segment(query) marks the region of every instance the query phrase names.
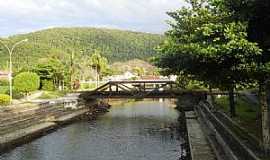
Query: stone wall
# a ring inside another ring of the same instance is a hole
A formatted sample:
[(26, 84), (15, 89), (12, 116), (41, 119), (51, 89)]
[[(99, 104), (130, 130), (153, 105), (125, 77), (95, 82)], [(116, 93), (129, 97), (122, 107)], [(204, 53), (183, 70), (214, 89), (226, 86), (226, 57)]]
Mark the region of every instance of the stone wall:
[(42, 135), (49, 131), (58, 127), (62, 124), (70, 121), (75, 118), (93, 111), (89, 106), (79, 105), (78, 101), (74, 99), (61, 99), (63, 100), (50, 101), (37, 104), (34, 105), (32, 104), (21, 106), (9, 107), (0, 110), (0, 151), (4, 152), (3, 151), (14, 147), (22, 143), (26, 143), (34, 138)]

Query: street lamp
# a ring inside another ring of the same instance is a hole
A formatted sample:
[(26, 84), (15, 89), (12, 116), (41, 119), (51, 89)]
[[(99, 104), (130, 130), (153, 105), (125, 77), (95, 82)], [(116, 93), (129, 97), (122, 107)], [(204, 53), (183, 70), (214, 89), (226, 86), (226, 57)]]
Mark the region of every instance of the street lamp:
[(15, 48), (15, 47), (24, 42), (27, 42), (28, 40), (29, 39), (26, 39), (22, 40), (18, 42), (17, 42), (10, 48), (4, 43), (3, 42), (1, 39), (0, 42), (8, 51), (9, 53), (9, 87), (10, 93), (9, 91), (10, 95), (10, 104), (12, 104), (12, 55)]

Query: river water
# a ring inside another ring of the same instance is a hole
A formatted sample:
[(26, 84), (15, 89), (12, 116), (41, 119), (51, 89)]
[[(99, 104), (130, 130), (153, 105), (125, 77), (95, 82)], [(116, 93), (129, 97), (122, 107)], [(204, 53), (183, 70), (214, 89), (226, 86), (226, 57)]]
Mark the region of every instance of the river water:
[(50, 134), (33, 141), (33, 142), (18, 147), (11, 151), (0, 156), (0, 160), (177, 160), (180, 156), (182, 139), (177, 128), (178, 124), (177, 120), (179, 115), (170, 102), (146, 101), (140, 101), (138, 102), (131, 102), (118, 105), (113, 105), (109, 112), (94, 121), (88, 122), (77, 122), (60, 129)]

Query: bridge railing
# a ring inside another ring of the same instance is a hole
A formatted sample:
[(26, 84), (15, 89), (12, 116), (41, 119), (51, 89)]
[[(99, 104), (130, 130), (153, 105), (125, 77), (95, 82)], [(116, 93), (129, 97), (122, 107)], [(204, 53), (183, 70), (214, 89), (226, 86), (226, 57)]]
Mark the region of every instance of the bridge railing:
[(118, 92), (119, 90), (126, 91), (146, 91), (146, 90), (150, 91), (155, 90), (162, 89), (162, 90), (167, 87), (168, 88), (172, 89), (172, 85), (176, 84), (175, 83), (174, 81), (158, 80), (137, 80), (133, 81), (129, 80), (125, 80), (123, 81), (110, 81), (94, 90), (95, 91), (113, 91)]

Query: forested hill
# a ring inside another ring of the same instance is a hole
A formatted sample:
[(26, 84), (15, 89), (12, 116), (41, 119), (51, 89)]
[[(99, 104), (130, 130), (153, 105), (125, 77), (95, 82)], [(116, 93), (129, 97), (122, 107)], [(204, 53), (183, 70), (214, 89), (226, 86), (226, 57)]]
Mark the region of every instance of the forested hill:
[[(153, 56), (155, 52), (154, 48), (162, 41), (163, 37), (162, 35), (117, 30), (113, 29), (84, 28), (54, 28), (52, 29), (48, 29), (27, 34), (17, 35), (9, 37), (9, 41), (4, 42), (11, 45), (20, 40), (27, 38), (29, 41), (17, 47), (13, 56), (15, 68), (19, 69), (20, 68), (27, 65), (33, 65), (40, 59), (53, 55), (57, 55), (63, 57), (69, 57), (73, 52), (76, 59), (91, 55), (95, 49), (102, 50), (103, 56), (107, 57), (110, 62), (124, 61), (136, 58), (144, 60)], [(2, 45), (0, 48), (0, 68), (7, 66), (8, 54)]]

